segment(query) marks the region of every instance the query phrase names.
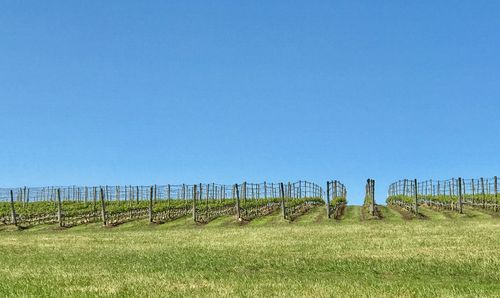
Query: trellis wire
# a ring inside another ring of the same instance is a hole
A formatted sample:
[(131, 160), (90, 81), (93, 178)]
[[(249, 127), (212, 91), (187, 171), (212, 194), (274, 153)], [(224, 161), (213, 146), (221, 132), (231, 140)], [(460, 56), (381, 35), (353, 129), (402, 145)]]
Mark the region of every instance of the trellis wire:
[(466, 206), (478, 207), (491, 210), (498, 212), (500, 208), (498, 197), (498, 178), (496, 176), (492, 178), (474, 178), (470, 179), (454, 178), (443, 180), (432, 180), (420, 181), (415, 184), (414, 180), (403, 179), (393, 183), (389, 186), (388, 195), (388, 200), (392, 201), (401, 206), (410, 204), (406, 198), (415, 198), (416, 203), (413, 203), (414, 207), (423, 204), (434, 207), (452, 210), (462, 213), (464, 204)]
[[(232, 215), (236, 213), (236, 201), (240, 201), (240, 220), (250, 220), (255, 217), (268, 214), (275, 211), (281, 204), (286, 211), (285, 219), (293, 219), (297, 205), (310, 205), (321, 202), (324, 194), (320, 186), (306, 181), (284, 184), (284, 197), (280, 192), (279, 183), (244, 183), (229, 185), (211, 183), (199, 184), (154, 185), (86, 186), (60, 186), (38, 187), (4, 188), (0, 189), (0, 222), (30, 225), (59, 222), (60, 226), (70, 226), (85, 223), (101, 221), (105, 224), (117, 224), (131, 219), (148, 218), (152, 222), (160, 223), (191, 214), (196, 222), (205, 223), (221, 215)], [(301, 200), (297, 204), (294, 200)], [(241, 197), (236, 196), (240, 193)]]
[(347, 190), (345, 186), (340, 181), (334, 180), (327, 182), (326, 193), (326, 201), (327, 217), (330, 218), (332, 217), (338, 220), (343, 213), (346, 204)]

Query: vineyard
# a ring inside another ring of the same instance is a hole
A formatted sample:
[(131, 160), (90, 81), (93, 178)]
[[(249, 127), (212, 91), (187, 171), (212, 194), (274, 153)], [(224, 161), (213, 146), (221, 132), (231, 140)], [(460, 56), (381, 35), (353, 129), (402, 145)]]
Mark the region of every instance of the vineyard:
[(500, 215), (497, 207), (496, 179), (458, 179), (428, 182), (402, 180), (391, 185), (386, 206), (375, 204), (375, 180), (367, 179), (363, 206), (347, 206), (347, 189), (340, 181), (328, 181), (325, 188), (310, 182), (283, 183), (193, 184), (175, 185), (19, 188), (2, 190), (0, 206), (0, 258), (2, 278), (0, 295), (29, 297), (48, 296), (143, 296), (154, 297), (175, 296), (192, 297), (208, 296), (265, 297), (272, 296), (303, 297), (362, 297), (366, 296), (387, 297), (497, 297), (500, 292), (500, 258), (497, 252), (500, 248)]
[(488, 180), (484, 178), (474, 179), (451, 178), (453, 179), (435, 181), (431, 180), (424, 181), (410, 180), (400, 180), (390, 185), (387, 200), (388, 205), (398, 206), (416, 214), (419, 214), (419, 206), (425, 206), (440, 210), (448, 210), (463, 213), (464, 206), (496, 212), (500, 210), (498, 191), (498, 180), (496, 176)]
[[(327, 181), (325, 190), (317, 184), (305, 181), (300, 181), (293, 183), (243, 183), (228, 185), (211, 183), (207, 184), (156, 185), (142, 186), (107, 186), (27, 187), (8, 189), (0, 189), (0, 225), (12, 225), (22, 228), (43, 224), (56, 224), (61, 227), (68, 227), (99, 222), (106, 226), (114, 226), (133, 220), (146, 219), (151, 223), (161, 224), (184, 217), (190, 217), (196, 224), (206, 224), (221, 216), (233, 216), (237, 222), (245, 223), (260, 217), (280, 212), (283, 219), (293, 221), (316, 206), (325, 205), (327, 218), (342, 219), (346, 205), (347, 188), (339, 181)], [(498, 194), (498, 178), (494, 178), (433, 180), (419, 181), (406, 179), (397, 181), (389, 186), (387, 206), (400, 208), (419, 216), (419, 207), (427, 207), (437, 210), (444, 210), (462, 213), (464, 207), (478, 208), (496, 213), (500, 210)], [(375, 201), (375, 180), (367, 179), (364, 202), (361, 214), (365, 218), (380, 219), (383, 215)]]
[(371, 179), (368, 179), (365, 188), (365, 196), (363, 206), (362, 215), (364, 215), (364, 217), (370, 217), (374, 219), (380, 219), (382, 215), (375, 201), (375, 180)]
[(327, 181), (327, 188), (326, 201), (327, 217), (330, 218), (339, 219), (343, 214), (347, 201), (346, 199), (347, 195), (347, 189), (343, 184), (338, 181)]
[[(300, 181), (293, 183), (243, 183), (231, 185), (212, 184), (131, 186), (115, 186), (83, 187), (79, 186), (61, 187), (28, 187), (0, 190), (0, 222), (5, 225), (13, 225), (23, 228), (41, 224), (57, 224), (61, 227), (68, 227), (96, 222), (100, 222), (104, 225), (117, 225), (133, 220), (146, 218), (152, 223), (163, 223), (187, 216), (191, 216), (193, 221), (200, 224), (205, 224), (221, 216), (232, 215), (240, 222), (247, 222), (257, 217), (269, 215), (280, 210), (283, 218), (292, 221), (315, 206), (325, 204), (322, 186), (306, 181)], [(345, 204), (346, 188), (338, 181), (332, 182), (332, 207), (333, 212)]]

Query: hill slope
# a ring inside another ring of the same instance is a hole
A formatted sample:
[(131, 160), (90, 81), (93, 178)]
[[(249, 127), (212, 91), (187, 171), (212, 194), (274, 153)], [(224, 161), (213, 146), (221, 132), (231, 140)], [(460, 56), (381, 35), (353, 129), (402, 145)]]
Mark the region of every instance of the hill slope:
[(500, 296), (500, 218), (475, 210), (468, 210), (465, 216), (448, 216), (425, 209), (427, 219), (406, 220), (396, 211), (382, 206), (383, 220), (361, 220), (360, 206), (349, 206), (342, 220), (327, 220), (323, 207), (318, 207), (292, 223), (284, 222), (278, 213), (240, 226), (230, 217), (224, 217), (204, 226), (194, 225), (188, 217), (162, 225), (150, 225), (144, 221), (135, 221), (112, 228), (103, 228), (95, 224), (59, 230), (52, 226), (45, 226), (19, 231), (0, 226), (0, 254), (1, 272), (0, 295), (33, 295), (56, 296), (64, 295), (161, 296), (335, 296)]

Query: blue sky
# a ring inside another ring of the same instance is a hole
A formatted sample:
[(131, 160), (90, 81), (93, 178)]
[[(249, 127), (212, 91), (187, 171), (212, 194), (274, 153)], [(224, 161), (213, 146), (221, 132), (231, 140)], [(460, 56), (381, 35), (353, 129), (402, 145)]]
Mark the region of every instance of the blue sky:
[(389, 182), (406, 177), (419, 179), (500, 175), (500, 2), (493, 1), (187, 1), (5, 1), (0, 6), (0, 186), (88, 184), (162, 184), (171, 183), (309, 180), (324, 184), (327, 179), (338, 178), (347, 185), (350, 203), (361, 203), (367, 177), (377, 180), (377, 198), (383, 202)]

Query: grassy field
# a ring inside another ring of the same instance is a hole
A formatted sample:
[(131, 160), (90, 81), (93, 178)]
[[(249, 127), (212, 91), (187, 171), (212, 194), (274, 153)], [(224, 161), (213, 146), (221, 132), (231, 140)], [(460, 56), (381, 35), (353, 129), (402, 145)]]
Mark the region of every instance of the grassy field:
[(235, 224), (232, 218), (222, 217), (204, 226), (194, 225), (188, 217), (161, 225), (150, 225), (144, 221), (135, 221), (112, 228), (103, 228), (97, 224), (83, 225), (68, 229), (58, 229), (53, 226), (41, 226), (17, 232), (10, 227), (0, 227), (0, 296), (140, 296), (314, 296), (318, 297), (345, 296), (357, 297), (370, 296), (426, 296), (433, 297), (463, 296), (500, 297), (500, 217), (468, 208), (464, 215), (421, 208), (426, 219), (413, 219), (386, 207), (380, 207), (384, 220), (368, 220), (359, 206), (349, 206), (342, 220), (326, 220), (324, 207), (318, 207), (291, 224), (282, 220), (278, 214), (260, 218), (242, 226)]

